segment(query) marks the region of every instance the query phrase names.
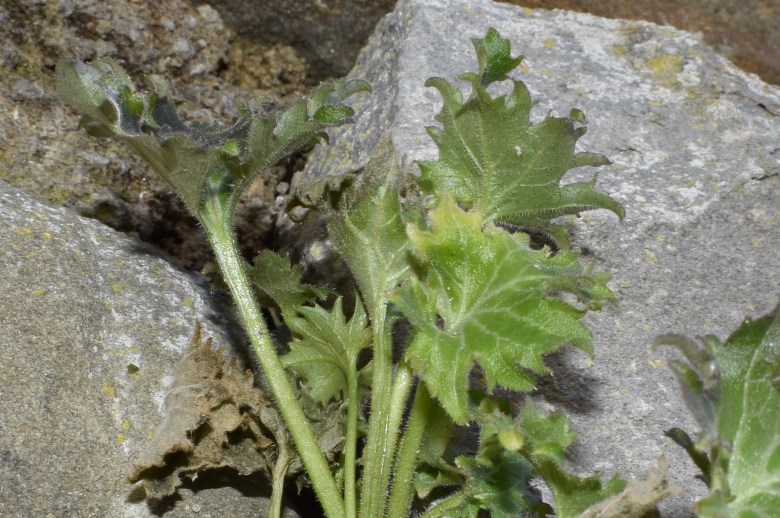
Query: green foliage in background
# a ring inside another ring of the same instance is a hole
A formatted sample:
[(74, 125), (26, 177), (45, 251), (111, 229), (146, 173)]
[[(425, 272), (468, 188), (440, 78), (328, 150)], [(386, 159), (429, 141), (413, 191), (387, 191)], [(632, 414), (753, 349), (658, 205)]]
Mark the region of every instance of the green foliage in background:
[(695, 442), (679, 428), (665, 433), (687, 450), (692, 459), (702, 471), (702, 477), (710, 489), (710, 494), (695, 506), (702, 518), (736, 517), (743, 518), (775, 516), (780, 508), (780, 305), (772, 313), (754, 321), (748, 319), (723, 343), (712, 335), (694, 339), (679, 335), (662, 335), (655, 342), (674, 346), (685, 356), (687, 362), (676, 360), (670, 364), (680, 383), (684, 399), (701, 429)]

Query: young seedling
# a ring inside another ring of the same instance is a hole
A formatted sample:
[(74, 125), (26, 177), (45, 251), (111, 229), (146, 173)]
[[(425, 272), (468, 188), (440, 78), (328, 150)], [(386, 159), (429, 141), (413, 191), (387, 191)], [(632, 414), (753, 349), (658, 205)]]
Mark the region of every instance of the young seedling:
[[(349, 308), (340, 297), (325, 307), (315, 301), (321, 293), (300, 283), (300, 270), (267, 250), (250, 267), (239, 255), (231, 222), (237, 200), (250, 181), (270, 165), (323, 135), (325, 128), (346, 123), (354, 113), (342, 101), (370, 87), (361, 80), (324, 85), (280, 115), (266, 116), (257, 108), (247, 108), (237, 123), (227, 130), (189, 128), (180, 121), (160, 79), (152, 78), (153, 93), (139, 95), (124, 72), (111, 61), (60, 63), (58, 72), (61, 96), (83, 114), (81, 125), (92, 135), (118, 137), (170, 182), (206, 231), (224, 279), (235, 300), (256, 357), (327, 517), (408, 517), (413, 504), (423, 516), (472, 516), (489, 509), (492, 516), (546, 515), (551, 509), (528, 484), (539, 476), (550, 486), (559, 517), (576, 516), (626, 485), (617, 477), (603, 487), (597, 477), (581, 479), (565, 472), (562, 456), (575, 437), (562, 413), (546, 414), (527, 402), (520, 409), (494, 391), (498, 387), (518, 393), (534, 389), (537, 374), (546, 373), (543, 356), (569, 344), (591, 353), (591, 335), (580, 319), (588, 311), (614, 301), (605, 275), (580, 262), (578, 252), (570, 248), (566, 230), (551, 219), (603, 207), (623, 217), (622, 207), (590, 182), (559, 184), (570, 168), (608, 164), (599, 154), (575, 152), (575, 144), (585, 130), (581, 111), (531, 124), (530, 112), (534, 104), (524, 83), (508, 78), (523, 58), (510, 56), (510, 44), (491, 28), (484, 38), (473, 40), (480, 70), (460, 76), (472, 86), (469, 97), (440, 77), (427, 82), (441, 93), (444, 105), (429, 133), (439, 148), (439, 160), (419, 163), (419, 178), (401, 172), (391, 145), (381, 145), (363, 174), (330, 177), (299, 185), (288, 206), (302, 205), (326, 215), (329, 239), (352, 273), (357, 291)], [(343, 401), (345, 440), (339, 469), (332, 470), (319, 448), (298, 395), (320, 404)], [(279, 358), (257, 301), (275, 309), (292, 335), (288, 353)], [(480, 433), (473, 445), (457, 435), (455, 425), (477, 425)], [(509, 81), (512, 88), (507, 96), (491, 97), (486, 88), (497, 81)], [(410, 330), (403, 344), (394, 343), (394, 331), (402, 320)], [(540, 249), (530, 236), (542, 236)]]

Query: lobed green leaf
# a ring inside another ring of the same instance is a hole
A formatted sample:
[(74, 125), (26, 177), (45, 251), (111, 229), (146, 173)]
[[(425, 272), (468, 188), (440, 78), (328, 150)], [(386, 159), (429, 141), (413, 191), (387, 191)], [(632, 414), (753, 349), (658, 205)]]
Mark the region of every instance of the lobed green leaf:
[(561, 187), (559, 183), (568, 170), (583, 166), (601, 166), (611, 163), (604, 157), (594, 153), (575, 152), (575, 143), (586, 130), (581, 124), (585, 117), (577, 109), (567, 118), (548, 117), (538, 124), (530, 123), (530, 111), (534, 104), (525, 85), (515, 80), (510, 95), (492, 98), (485, 87), (494, 81), (507, 79), (506, 75), (520, 63), (521, 58), (510, 58), (509, 43), (491, 29), (485, 38), (474, 40), (481, 73), (460, 76), (471, 83), (472, 93), (465, 103), (460, 91), (442, 78), (430, 78), (425, 85), (437, 88), (443, 100), (442, 110), (435, 118), (443, 126), (426, 128), (439, 149), (439, 160), (420, 162), (420, 186), (425, 195), (446, 191), (451, 192), (462, 206), (480, 211), (485, 221), (497, 221), (544, 232), (555, 237), (563, 249), (567, 247), (566, 230), (549, 222), (551, 218), (601, 208), (610, 210), (622, 218), (624, 214), (622, 206), (607, 195), (595, 190), (593, 181), (574, 183)]
[(325, 404), (342, 393), (346, 395), (348, 377), (355, 371), (358, 353), (371, 345), (371, 335), (365, 311), (358, 298), (353, 316), (348, 321), (343, 312), (341, 299), (339, 296), (330, 312), (319, 306), (298, 308), (299, 315), (286, 314), (285, 321), (296, 338), (290, 343), (290, 352), (281, 358), (283, 365), (295, 371), (306, 383), (310, 395), (317, 402)]
[(377, 305), (383, 302), (388, 293), (399, 285), (409, 270), (408, 255), (409, 244), (405, 229), (405, 216), (409, 211), (400, 205), (399, 190), (404, 181), (404, 175), (397, 166), (394, 148), (387, 140), (375, 153), (359, 182), (350, 188), (342, 195), (344, 199), (338, 211), (333, 214), (328, 225), (331, 240), (352, 271), (371, 316), (381, 309)]
[(599, 474), (582, 479), (565, 471), (564, 464), (564, 453), (574, 440), (575, 434), (569, 428), (569, 422), (563, 413), (556, 412), (546, 415), (528, 400), (515, 423), (515, 427), (523, 437), (522, 453), (532, 464), (536, 474), (542, 477), (551, 489), (555, 501), (556, 515), (561, 518), (577, 517), (593, 505), (606, 499), (622, 491), (626, 485), (625, 481), (615, 475), (606, 485), (602, 485)]
[(477, 362), (481, 365), (489, 388), (499, 385), (516, 391), (527, 391), (534, 387), (533, 373), (545, 373), (542, 356), (569, 343), (591, 353), (591, 335), (579, 320), (585, 311), (548, 296), (551, 290), (566, 287), (596, 307), (612, 295), (604, 284), (607, 276), (590, 274), (589, 270), (580, 266), (575, 253), (564, 253), (553, 256), (529, 248), (526, 236), (508, 234), (490, 225), (483, 231), (483, 216), (475, 211), (463, 212), (452, 196), (443, 193), (439, 205), (430, 212), (430, 227), (424, 230), (410, 224), (407, 229), (416, 254), (426, 270), (422, 279), (416, 279), (395, 294), (393, 300), (416, 328), (405, 356), (455, 422), (461, 424), (468, 422), (467, 402), (469, 373)]
[(493, 28), (489, 28), (485, 38), (476, 38), (472, 39), (472, 43), (475, 49), (478, 61), (479, 69), (479, 74), (478, 78), (483, 86), (487, 86), (491, 83), (497, 81), (502, 81), (508, 79), (507, 74), (516, 68), (522, 61), (524, 57), (520, 56), (513, 58), (511, 56), (511, 44), (507, 39), (501, 38), (497, 30)]
[(296, 306), (301, 306), (313, 299), (322, 299), (329, 293), (326, 288), (312, 286), (302, 282), (303, 268), (299, 265), (292, 265), (289, 258), (284, 258), (269, 250), (263, 250), (253, 261), (251, 266), (247, 265), (246, 271), (251, 283), (254, 285), (259, 303), (266, 308), (277, 307), (284, 313), (294, 313)]
[(468, 497), (464, 505), (457, 511), (448, 513), (447, 516), (470, 518), (476, 518), (481, 510), (490, 510), (490, 516), (498, 518), (513, 518), (519, 516), (545, 516), (545, 514), (538, 514), (541, 506), (529, 489), (528, 483), (535, 476), (532, 466), (522, 455), (494, 446), (482, 450), (476, 457), (459, 457), (456, 462), (464, 471), (468, 478), (462, 490)]

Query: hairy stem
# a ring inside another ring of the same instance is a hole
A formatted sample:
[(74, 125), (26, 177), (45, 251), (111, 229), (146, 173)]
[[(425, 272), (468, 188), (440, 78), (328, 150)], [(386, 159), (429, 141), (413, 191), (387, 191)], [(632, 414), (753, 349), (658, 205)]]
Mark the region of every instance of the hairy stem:
[(362, 477), (362, 487), (360, 501), (360, 518), (383, 517), (386, 498), (385, 490), (389, 479), (390, 467), (393, 452), (388, 450), (387, 418), (390, 403), (392, 376), (392, 346), (386, 316), (387, 308), (384, 302), (366, 306), (369, 311), (374, 336), (373, 345), (373, 364), (371, 411), (366, 447), (363, 453), (364, 471)]
[(434, 403), (424, 383), (420, 382), (417, 387), (414, 401), (407, 426), (400, 445), (393, 478), (393, 485), (388, 508), (388, 518), (404, 518), (408, 516), (413, 496), (413, 480), (419, 452), (428, 424), (429, 419)]
[(245, 272), (230, 219), (219, 195), (210, 196), (200, 211), (199, 218), (205, 229), (225, 281), (229, 288), (240, 313), (255, 356), (260, 365), (272, 391), (278, 408), (283, 417), (297, 450), (328, 518), (342, 518), (344, 514), (344, 504), (326, 459), (320, 449), (315, 436), (299, 403), (294, 390), (280, 361)]
[(472, 494), (462, 489), (441, 500), (432, 508), (422, 514), (420, 518), (441, 518), (447, 516), (448, 513), (452, 512), (456, 512), (464, 508)]
[(356, 510), (357, 499), (356, 488), (357, 439), (358, 423), (358, 382), (356, 369), (353, 368), (349, 374), (347, 382), (348, 383), (346, 429), (345, 445), (344, 484), (344, 494), (346, 518), (353, 518), (357, 517)]
[[(363, 455), (366, 460), (367, 469), (363, 476), (363, 490), (361, 496), (361, 516), (367, 518), (378, 516), (384, 516), (384, 511), (389, 491), (390, 477), (403, 415), (413, 380), (413, 374), (411, 370), (405, 363), (401, 363), (398, 368), (393, 383), (383, 387), (385, 394), (381, 399), (377, 398), (372, 399), (372, 413), (369, 428), (369, 445), (372, 445), (372, 438), (375, 449), (366, 451), (372, 456)], [(374, 403), (377, 399), (381, 401), (381, 420), (374, 421), (375, 415)], [(377, 430), (370, 425), (382, 422), (383, 426)], [(372, 433), (379, 434), (373, 438)], [(388, 361), (392, 364), (392, 356)], [(376, 385), (371, 389), (376, 391)], [(387, 338), (389, 346), (389, 332)]]
[(269, 509), (269, 518), (281, 518), (284, 484), (284, 480), (292, 460), (287, 442), (278, 442), (279, 448), (278, 455), (273, 472), (271, 499)]

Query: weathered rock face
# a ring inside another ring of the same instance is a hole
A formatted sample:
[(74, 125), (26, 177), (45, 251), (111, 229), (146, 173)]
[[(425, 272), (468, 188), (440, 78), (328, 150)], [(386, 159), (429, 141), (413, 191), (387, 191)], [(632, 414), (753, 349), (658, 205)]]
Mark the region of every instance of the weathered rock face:
[(561, 9), (585, 12), (599, 16), (618, 19), (643, 20), (665, 25), (670, 25), (689, 32), (702, 32), (705, 41), (717, 51), (730, 59), (744, 70), (756, 73), (767, 82), (780, 85), (780, 57), (775, 50), (780, 46), (780, 32), (776, 30), (780, 20), (780, 11), (775, 0), (637, 0), (626, 2), (622, 0), (600, 0), (596, 2), (589, 0), (501, 0), (526, 7), (538, 7), (548, 9)]
[[(539, 103), (533, 114), (538, 121), (549, 111), (566, 114), (575, 106), (588, 115), (588, 134), (579, 141), (578, 149), (606, 154), (615, 164), (599, 170), (598, 186), (625, 205), (628, 213), (622, 225), (610, 214), (599, 212), (565, 220), (575, 233), (574, 242), (609, 275), (620, 305), (589, 316), (596, 352), (595, 363), (574, 352), (554, 356), (550, 363), (555, 373), (539, 396), (566, 409), (580, 438), (570, 459), (575, 471), (621, 472), (626, 477), (641, 477), (663, 452), (670, 462), (672, 479), (685, 493), (662, 504), (663, 516), (686, 516), (688, 506), (705, 492), (685, 454), (662, 434), (673, 425), (695, 432), (670, 370), (665, 367), (666, 351), (650, 351), (654, 336), (667, 332), (727, 336), (747, 316), (764, 315), (776, 304), (780, 283), (776, 244), (780, 238), (780, 90), (740, 71), (689, 34), (647, 23), (610, 20), (570, 12), (530, 10), (482, 1), (401, 0), (393, 14), (383, 19), (350, 76), (372, 82), (375, 93), (357, 101), (356, 125), (333, 133), (332, 145), (320, 148), (304, 173), (308, 178), (362, 168), (381, 134), (389, 133), (407, 170), (415, 171), (414, 160), (435, 159), (438, 151), (424, 130), (441, 106), (435, 90), (423, 87), (426, 78), (437, 75), (453, 82), (460, 73), (477, 68), (470, 38), (481, 37), (492, 26), (512, 42), (514, 54), (525, 54), (521, 77)], [(593, 169), (570, 173), (571, 181), (593, 177)]]
[[(0, 262), (4, 269), (0, 289), (0, 416), (0, 516), (112, 516), (145, 517), (154, 515), (145, 502), (128, 501), (132, 489), (126, 479), (163, 419), (165, 395), (172, 382), (175, 367), (193, 336), (196, 322), (202, 322), (205, 335), (239, 353), (241, 341), (225, 318), (226, 306), (209, 294), (202, 281), (179, 270), (149, 247), (65, 209), (52, 207), (0, 181)], [(267, 500), (250, 491), (251, 498), (223, 482), (202, 491), (181, 490), (182, 500), (165, 516), (263, 516), (267, 511)]]

